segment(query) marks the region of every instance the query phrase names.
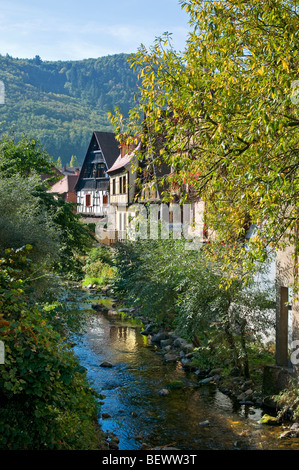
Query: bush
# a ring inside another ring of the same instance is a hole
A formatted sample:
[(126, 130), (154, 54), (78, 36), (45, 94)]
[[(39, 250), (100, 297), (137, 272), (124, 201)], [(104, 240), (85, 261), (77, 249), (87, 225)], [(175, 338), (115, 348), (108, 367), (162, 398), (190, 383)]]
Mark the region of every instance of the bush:
[(5, 346), (5, 364), (0, 365), (0, 400), (1, 404), (0, 417), (0, 449), (38, 450), (43, 449), (98, 449), (101, 436), (97, 428), (98, 398), (88, 383), (85, 369), (81, 367), (73, 353), (60, 334), (48, 320), (49, 310), (44, 311), (41, 305), (31, 303), (28, 294), (30, 287), (22, 277), (23, 272), (30, 273), (33, 264), (28, 257), (28, 246), (20, 250), (7, 250), (1, 258), (0, 281), (0, 336)]
[(139, 241), (122, 243), (116, 249), (115, 262), (117, 266), (117, 273), (114, 284), (115, 291), (133, 305), (137, 305), (146, 318), (162, 327), (175, 328), (179, 333), (198, 347), (198, 353), (203, 363), (213, 366), (217, 360), (222, 363), (225, 358), (230, 360), (232, 366), (238, 368), (242, 374), (249, 377), (248, 343), (260, 340), (259, 335), (269, 326), (273, 326), (274, 318), (271, 314), (275, 297), (273, 290), (261, 290), (258, 285), (244, 286), (241, 278), (231, 283), (229, 287), (221, 285), (222, 273), (217, 265), (209, 263), (204, 250), (186, 250), (186, 240), (139, 240)]
[(83, 269), (85, 276), (82, 283), (84, 286), (88, 285), (92, 285), (103, 286), (110, 282), (113, 278), (115, 273), (115, 268), (113, 262), (113, 258), (111, 249), (107, 247), (102, 246), (98, 246), (92, 248), (88, 253), (86, 257)]
[(295, 422), (299, 422), (299, 389), (297, 380), (292, 380), (288, 388), (284, 390), (274, 398), (280, 408), (278, 415), (278, 419), (279, 419), (285, 416), (291, 417)]

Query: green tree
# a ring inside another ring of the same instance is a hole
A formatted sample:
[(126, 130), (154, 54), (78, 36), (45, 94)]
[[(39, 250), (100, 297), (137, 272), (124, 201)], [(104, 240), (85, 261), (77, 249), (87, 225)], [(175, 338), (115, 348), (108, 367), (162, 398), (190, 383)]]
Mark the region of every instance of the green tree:
[[(51, 193), (47, 192), (48, 187), (47, 180), (43, 179), (44, 174), (49, 175), (53, 174), (53, 162), (46, 152), (41, 149), (36, 141), (30, 141), (24, 138), (17, 143), (11, 138), (5, 137), (0, 148), (0, 200), (3, 205), (3, 210), (0, 216), (0, 245), (1, 249), (10, 248), (18, 248), (29, 242), (35, 247), (34, 256), (37, 263), (48, 269), (54, 269), (57, 274), (79, 277), (83, 275), (81, 256), (85, 254), (93, 242), (93, 237), (87, 225), (83, 223), (71, 204), (67, 203), (61, 198), (57, 198)], [(58, 178), (54, 173), (53, 179)]]
[(60, 171), (62, 168), (62, 164), (61, 157), (58, 157), (58, 158), (55, 163), (56, 169), (57, 167)]
[(249, 377), (250, 371), (249, 351), (253, 342), (262, 350), (263, 332), (273, 326), (273, 285), (267, 286), (264, 282), (263, 287), (252, 278), (250, 287), (246, 288), (242, 279), (234, 280), (228, 289), (221, 288), (221, 273), (217, 264), (210, 262), (204, 250), (186, 250), (186, 240), (139, 240), (123, 243), (116, 247), (115, 261), (117, 268), (114, 290), (139, 309), (146, 318), (158, 326), (175, 328), (177, 332), (193, 342), (198, 348), (199, 362), (205, 366), (212, 367), (218, 366), (224, 361), (239, 370), (240, 374)]
[(59, 257), (60, 230), (54, 221), (50, 211), (41, 210), (42, 199), (36, 195), (41, 189), (41, 179), (37, 174), (24, 178), (20, 173), (6, 178), (0, 177), (0, 202), (2, 209), (0, 217), (0, 250), (2, 251), (8, 248), (16, 249), (26, 245), (28, 243), (35, 247), (33, 255), (35, 263), (49, 268), (53, 266), (53, 262), (58, 261)]
[(75, 167), (79, 166), (78, 158), (76, 156), (72, 155), (70, 162), (70, 167)]
[(18, 173), (19, 174), (26, 177), (34, 173), (48, 175), (54, 175), (53, 170), (54, 162), (50, 156), (40, 145), (37, 140), (33, 139), (31, 140), (24, 136), (17, 142), (12, 135), (4, 134), (0, 140), (0, 172), (2, 176), (7, 177)]

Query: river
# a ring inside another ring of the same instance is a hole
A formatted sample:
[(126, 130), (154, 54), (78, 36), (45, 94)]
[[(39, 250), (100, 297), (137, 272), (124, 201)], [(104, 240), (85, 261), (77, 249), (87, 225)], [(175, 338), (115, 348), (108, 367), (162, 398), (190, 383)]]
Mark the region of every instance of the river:
[[(81, 331), (72, 338), (75, 343), (74, 351), (80, 362), (86, 369), (92, 387), (105, 397), (101, 409), (100, 426), (106, 432), (114, 432), (119, 439), (119, 450), (138, 450), (166, 446), (171, 446), (181, 450), (299, 450), (299, 439), (278, 439), (283, 430), (281, 426), (262, 425), (258, 422), (264, 412), (261, 408), (236, 404), (227, 396), (218, 390), (215, 384), (199, 385), (197, 376), (193, 373), (185, 371), (179, 363), (164, 363), (158, 349), (140, 332), (141, 326), (130, 320), (123, 320), (121, 316), (111, 316), (93, 311), (91, 305), (97, 302), (106, 304), (110, 308), (110, 301), (95, 294), (78, 290), (75, 294), (74, 309), (86, 319)], [(173, 381), (183, 381), (183, 388), (171, 389), (167, 396), (160, 396), (159, 391)], [(112, 367), (100, 366), (105, 361), (111, 363)]]

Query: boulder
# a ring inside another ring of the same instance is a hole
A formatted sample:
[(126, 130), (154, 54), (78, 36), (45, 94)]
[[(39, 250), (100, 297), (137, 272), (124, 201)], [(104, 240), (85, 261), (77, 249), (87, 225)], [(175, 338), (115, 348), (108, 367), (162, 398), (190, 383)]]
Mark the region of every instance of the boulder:
[(166, 340), (168, 337), (165, 333), (160, 331), (161, 332), (159, 332), (155, 334), (151, 337), (151, 342), (158, 343), (160, 343), (161, 340)]
[(114, 316), (119, 315), (118, 311), (110, 309), (111, 310), (108, 310), (107, 314), (110, 316)]
[(205, 421), (199, 423), (199, 426), (204, 426), (202, 427), (206, 426), (209, 426), (210, 424), (209, 420), (205, 420)]
[(151, 334), (152, 332), (152, 330), (153, 328), (151, 324), (148, 324), (145, 329), (141, 331), (141, 334), (147, 336)]
[(169, 338), (167, 339), (161, 340), (160, 343), (161, 348), (165, 348), (167, 346), (171, 345), (172, 341), (173, 340)]
[(187, 343), (185, 339), (179, 337), (174, 340), (173, 345), (175, 348), (182, 349)]
[(99, 365), (102, 367), (106, 367), (109, 368), (113, 367), (112, 363), (108, 362), (109, 361), (105, 361)]
[(193, 344), (187, 342), (184, 338), (178, 337), (173, 342), (173, 346), (178, 349), (182, 351), (187, 354), (191, 353), (192, 352), (194, 348)]
[(221, 374), (221, 372), (224, 370), (221, 368), (218, 368), (211, 370), (210, 373), (211, 376)]
[(291, 431), (295, 436), (295, 437), (299, 437), (299, 423), (294, 423), (291, 427), (290, 429)]
[(276, 417), (271, 416), (267, 414), (264, 414), (258, 422), (261, 424), (273, 425), (277, 425), (278, 423), (278, 421)]
[(179, 360), (180, 358), (177, 354), (172, 352), (169, 352), (164, 355), (164, 361), (167, 362), (175, 362)]
[(165, 389), (162, 389), (158, 391), (158, 394), (161, 396), (166, 396), (170, 393), (169, 390)]
[(198, 383), (203, 384), (207, 384), (213, 381), (214, 379), (214, 377), (207, 377), (207, 378), (200, 380), (200, 382)]

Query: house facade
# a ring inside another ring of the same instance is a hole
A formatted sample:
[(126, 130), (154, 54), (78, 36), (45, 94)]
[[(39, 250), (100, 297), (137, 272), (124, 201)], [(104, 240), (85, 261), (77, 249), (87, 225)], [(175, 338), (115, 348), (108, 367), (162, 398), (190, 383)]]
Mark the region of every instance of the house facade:
[(134, 217), (134, 210), (133, 205), (136, 201), (137, 189), (137, 167), (134, 158), (136, 154), (140, 149), (140, 143), (135, 146), (123, 144), (120, 147), (120, 152), (118, 157), (112, 166), (108, 169), (107, 173), (110, 178), (109, 184), (110, 202), (110, 211), (112, 211), (113, 228), (115, 231), (115, 238), (120, 240), (125, 239), (130, 218)]
[(108, 132), (93, 132), (90, 143), (81, 168), (75, 187), (77, 198), (77, 212), (84, 216), (95, 217), (104, 217), (107, 213), (109, 202), (109, 177), (107, 170), (112, 166), (119, 155), (119, 145), (115, 138), (114, 133)]
[[(109, 221), (109, 236), (116, 240), (133, 239), (137, 237), (146, 238), (167, 237), (196, 239), (202, 242), (204, 230), (203, 218), (204, 214), (204, 205), (202, 201), (195, 200), (181, 207), (179, 201), (179, 195), (176, 191), (172, 191), (173, 202), (168, 204), (163, 203), (163, 192), (168, 189), (168, 184), (164, 180), (171, 170), (169, 166), (163, 164), (155, 167), (146, 150), (139, 140), (136, 145), (121, 145), (119, 157), (107, 172), (110, 176)], [(163, 227), (163, 234), (161, 235), (161, 227)], [(192, 250), (194, 246), (189, 245)]]

